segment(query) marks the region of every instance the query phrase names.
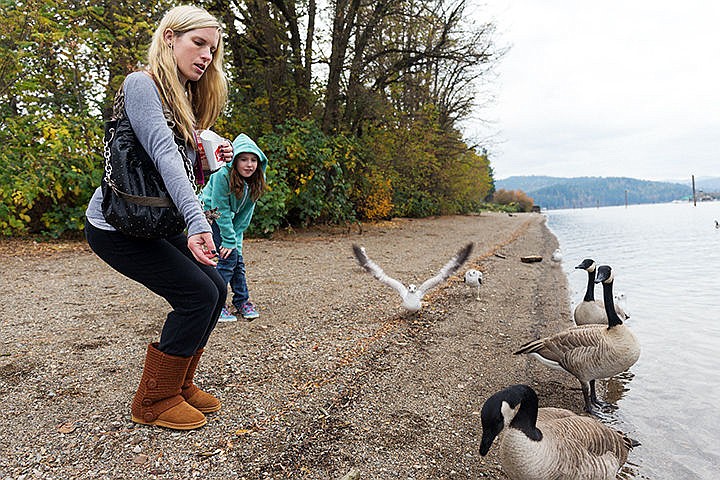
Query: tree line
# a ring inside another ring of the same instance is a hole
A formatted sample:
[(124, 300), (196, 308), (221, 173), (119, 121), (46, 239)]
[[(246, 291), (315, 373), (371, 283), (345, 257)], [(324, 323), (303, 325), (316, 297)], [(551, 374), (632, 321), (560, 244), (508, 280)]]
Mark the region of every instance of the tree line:
[(604, 206), (614, 206), (626, 204), (663, 203), (688, 197), (693, 193), (690, 186), (677, 183), (643, 180), (625, 177), (569, 177), (527, 176), (513, 176), (496, 182), (497, 191), (496, 198), (503, 189), (527, 192), (538, 206), (548, 209), (578, 208)]
[[(487, 150), (464, 140), (460, 126), (478, 105), (478, 91), (504, 53), (493, 41), (494, 25), (470, 20), (467, 0), (269, 0), (203, 0), (195, 2), (221, 19), (225, 26), (225, 60), (230, 86), (229, 105), (214, 130), (230, 139), (242, 131), (255, 139), (271, 160), (267, 172), (270, 190), (258, 203), (251, 233), (267, 234), (282, 227), (478, 211), (495, 188)], [(0, 233), (13, 236), (39, 232), (54, 235), (81, 230), (85, 205), (101, 178), (103, 121), (109, 117), (113, 97), (127, 73), (142, 66), (153, 29), (174, 2), (129, 0), (0, 0), (3, 25), (0, 37), (0, 167)]]

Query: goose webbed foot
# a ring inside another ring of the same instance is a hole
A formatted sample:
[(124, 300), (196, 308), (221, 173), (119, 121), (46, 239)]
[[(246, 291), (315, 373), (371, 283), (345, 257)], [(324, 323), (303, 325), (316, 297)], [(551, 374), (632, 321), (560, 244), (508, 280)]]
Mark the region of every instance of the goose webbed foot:
[(585, 407), (585, 411), (591, 415), (595, 416), (599, 416), (599, 411), (595, 407), (593, 400), (592, 402), (592, 397), (589, 385), (582, 383), (581, 386), (584, 399)]
[(585, 406), (585, 412), (589, 413), (589, 414), (599, 418), (604, 418), (605, 405), (611, 405), (601, 401), (600, 401), (595, 394), (594, 382), (592, 381), (588, 383), (581, 383), (582, 390)]
[(591, 400), (593, 405), (599, 408), (603, 411), (614, 411), (618, 409), (617, 405), (607, 402), (600, 400), (596, 397), (596, 398)]
[(612, 421), (613, 416), (608, 412), (604, 410), (593, 407), (592, 406), (589, 410), (586, 406), (585, 412), (594, 417), (602, 421), (607, 422)]
[(618, 407), (611, 403), (603, 402), (605, 401), (596, 400), (595, 402), (591, 401), (591, 407), (589, 411), (586, 407), (587, 412), (599, 419), (604, 420), (609, 420), (612, 418), (612, 414)]
[(592, 402), (586, 402), (585, 409), (584, 409), (586, 413), (595, 417), (600, 418), (604, 418), (604, 413), (593, 405)]
[(591, 397), (588, 394), (585, 398), (585, 412), (601, 420), (609, 420), (607, 405), (612, 406), (612, 405), (605, 402), (601, 402), (597, 403), (592, 401)]

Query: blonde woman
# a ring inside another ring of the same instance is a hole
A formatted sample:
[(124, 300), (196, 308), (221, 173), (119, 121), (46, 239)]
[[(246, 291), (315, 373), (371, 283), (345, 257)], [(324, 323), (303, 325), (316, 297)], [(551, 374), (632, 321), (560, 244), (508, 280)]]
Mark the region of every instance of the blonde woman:
[[(159, 239), (143, 239), (121, 233), (108, 223), (102, 212), (102, 189), (96, 190), (87, 208), (85, 230), (89, 245), (100, 258), (117, 271), (166, 299), (172, 308), (165, 321), (159, 340), (148, 345), (143, 374), (131, 407), (133, 422), (182, 430), (198, 428), (206, 423), (205, 413), (220, 410), (220, 400), (194, 386), (193, 379), (198, 362), (226, 300), (227, 286), (215, 268), (216, 248), (213, 242), (211, 231), (175, 140), (176, 135), (184, 140), (187, 155), (199, 176), (203, 170), (198, 158), (194, 131), (209, 128), (215, 123), (227, 100), (227, 82), (222, 66), (223, 52), (222, 29), (218, 20), (203, 9), (191, 6), (179, 6), (168, 11), (155, 32), (148, 53), (147, 68), (129, 74), (123, 84), (125, 111), (136, 136), (161, 175), (170, 196), (185, 220), (188, 232)], [(223, 145), (226, 160), (233, 159), (232, 144)]]

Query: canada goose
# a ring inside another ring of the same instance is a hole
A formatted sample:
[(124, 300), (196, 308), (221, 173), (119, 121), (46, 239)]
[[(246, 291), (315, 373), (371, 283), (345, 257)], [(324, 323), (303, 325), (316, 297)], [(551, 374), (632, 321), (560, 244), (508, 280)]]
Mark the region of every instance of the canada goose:
[(360, 265), (382, 283), (398, 291), (403, 301), (403, 307), (412, 312), (417, 312), (421, 307), (421, 300), (425, 293), (447, 279), (463, 265), (468, 258), (473, 248), (474, 244), (470, 242), (456, 253), (442, 268), (436, 275), (426, 280), (418, 288), (415, 284), (410, 284), (406, 287), (399, 281), (386, 275), (382, 269), (368, 257), (363, 247), (353, 244), (353, 251)]
[(614, 278), (611, 267), (605, 265), (598, 267), (596, 282), (602, 282), (606, 314), (608, 318), (608, 325), (593, 324), (571, 327), (548, 337), (529, 342), (521, 347), (515, 354), (529, 354), (548, 366), (564, 370), (576, 377), (580, 381), (585, 402), (585, 410), (590, 413), (597, 414), (594, 407), (608, 405), (598, 400), (595, 390), (595, 380), (611, 377), (626, 370), (638, 360), (640, 353), (640, 346), (634, 334), (627, 328), (614, 310), (612, 289)]
[[(576, 266), (575, 269), (582, 269), (587, 271), (588, 277), (586, 292), (582, 302), (577, 305), (574, 311), (574, 318), (576, 325), (601, 324), (608, 324), (608, 319), (605, 310), (603, 300), (595, 300), (594, 296), (596, 271), (597, 266), (595, 261), (591, 259), (584, 259), (583, 262)], [(622, 307), (616, 303), (615, 310), (622, 320), (626, 320), (629, 317)]]
[(465, 272), (464, 278), (464, 283), (472, 287), (476, 287), (477, 291), (476, 299), (480, 301), (480, 287), (483, 281), (483, 274), (478, 270), (474, 269), (470, 269)]
[(630, 450), (637, 444), (619, 432), (612, 429), (591, 417), (577, 415), (565, 409), (549, 408), (538, 408), (538, 398), (536, 392), (528, 385), (513, 385), (496, 393), (486, 400), (481, 410), (482, 436), (480, 454), (485, 457), (495, 439), (502, 430), (506, 430), (500, 441), (500, 461), (506, 475), (513, 480), (559, 479), (614, 480), (619, 470), (626, 461)]

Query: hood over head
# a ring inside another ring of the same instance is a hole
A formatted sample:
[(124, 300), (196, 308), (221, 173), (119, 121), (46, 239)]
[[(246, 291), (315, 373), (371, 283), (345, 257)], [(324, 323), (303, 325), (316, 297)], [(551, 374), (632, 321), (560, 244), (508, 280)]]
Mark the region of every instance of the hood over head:
[(258, 164), (264, 176), (268, 163), (268, 159), (264, 153), (250, 137), (243, 133), (242, 133), (237, 136), (233, 142), (233, 147), (234, 151), (233, 162), (228, 163), (227, 166), (231, 168), (236, 156), (241, 153), (249, 152), (255, 154), (259, 160)]

